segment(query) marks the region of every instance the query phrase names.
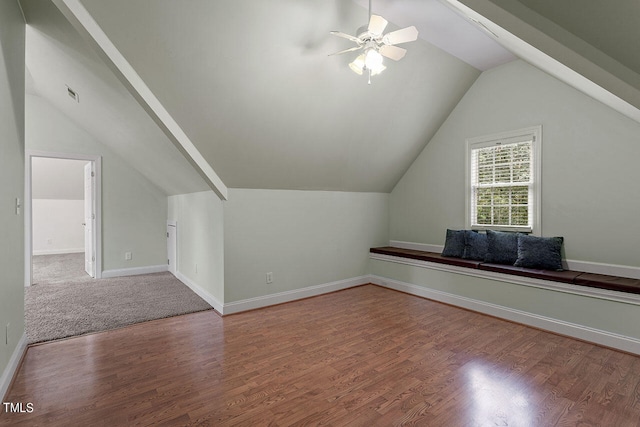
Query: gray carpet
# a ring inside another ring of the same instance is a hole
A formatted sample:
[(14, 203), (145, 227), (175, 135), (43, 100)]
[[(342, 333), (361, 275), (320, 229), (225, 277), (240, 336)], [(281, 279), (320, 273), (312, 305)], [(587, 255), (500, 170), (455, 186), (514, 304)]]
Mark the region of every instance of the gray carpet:
[(72, 253), (70, 254), (44, 255), (33, 256), (32, 260), (33, 268), (32, 284), (46, 284), (59, 283), (80, 282), (92, 279), (84, 270), (84, 253)]
[[(80, 268), (75, 267), (73, 256), (66, 260), (54, 258), (59, 255), (34, 256), (34, 279), (38, 276), (38, 284), (25, 288), (25, 327), (29, 343), (47, 341), (117, 328), (140, 322), (210, 309), (209, 305), (169, 272), (107, 279), (93, 279), (84, 272), (83, 254), (72, 254), (79, 258)], [(41, 263), (53, 273), (58, 268), (64, 269), (64, 274), (52, 275), (48, 280), (46, 274), (39, 270), (36, 263)], [(39, 257), (51, 257), (48, 261)], [(58, 262), (59, 267), (51, 267)], [(69, 273), (75, 269), (76, 274)]]

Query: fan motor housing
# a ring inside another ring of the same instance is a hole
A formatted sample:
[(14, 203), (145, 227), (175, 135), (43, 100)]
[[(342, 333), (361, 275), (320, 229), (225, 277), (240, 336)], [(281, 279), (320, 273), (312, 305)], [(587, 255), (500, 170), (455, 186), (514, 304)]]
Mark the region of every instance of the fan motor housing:
[(368, 25), (363, 25), (357, 29), (355, 33), (359, 39), (365, 41), (369, 38), (372, 38), (369, 34), (368, 27)]

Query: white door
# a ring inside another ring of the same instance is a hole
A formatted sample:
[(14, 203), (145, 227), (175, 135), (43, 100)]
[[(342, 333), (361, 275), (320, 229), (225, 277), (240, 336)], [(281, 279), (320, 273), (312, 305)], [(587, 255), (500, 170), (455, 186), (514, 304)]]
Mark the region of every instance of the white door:
[(167, 243), (168, 265), (168, 271), (175, 275), (177, 271), (177, 265), (176, 267), (177, 259), (177, 223), (173, 221), (169, 221), (167, 224)]
[(90, 276), (95, 278), (95, 268), (94, 235), (95, 222), (94, 201), (94, 177), (93, 162), (89, 162), (84, 167), (84, 232), (85, 266), (85, 270)]

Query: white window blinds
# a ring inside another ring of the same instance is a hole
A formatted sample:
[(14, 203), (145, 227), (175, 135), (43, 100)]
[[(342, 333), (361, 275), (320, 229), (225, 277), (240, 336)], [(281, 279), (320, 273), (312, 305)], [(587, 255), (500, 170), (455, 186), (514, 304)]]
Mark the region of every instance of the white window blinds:
[(535, 152), (536, 134), (532, 132), (518, 135), (511, 135), (500, 138), (487, 137), (470, 143), (468, 152), (470, 185), (470, 229), (496, 229), (510, 231), (533, 232), (537, 194)]

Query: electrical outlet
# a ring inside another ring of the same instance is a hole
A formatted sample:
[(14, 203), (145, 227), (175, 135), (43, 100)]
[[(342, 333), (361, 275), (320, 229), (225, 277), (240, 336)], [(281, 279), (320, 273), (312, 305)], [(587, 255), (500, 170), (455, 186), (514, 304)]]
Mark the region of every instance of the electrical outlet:
[(129, 261), (132, 260), (132, 252), (125, 252), (125, 260)]
[(49, 238), (47, 240), (47, 244), (49, 245), (53, 244), (53, 239)]
[(273, 281), (273, 274), (272, 272), (268, 272), (267, 274), (266, 272), (266, 282), (267, 284), (271, 284)]

